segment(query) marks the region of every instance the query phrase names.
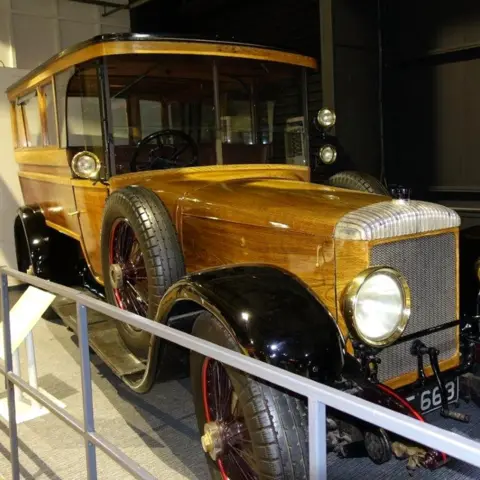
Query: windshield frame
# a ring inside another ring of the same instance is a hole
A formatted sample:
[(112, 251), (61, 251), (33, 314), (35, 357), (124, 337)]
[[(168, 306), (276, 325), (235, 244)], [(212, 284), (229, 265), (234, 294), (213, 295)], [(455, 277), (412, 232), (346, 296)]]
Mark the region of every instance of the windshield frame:
[[(115, 95), (111, 95), (109, 86), (108, 61), (109, 57), (103, 57), (98, 64), (98, 70), (100, 90), (100, 99), (102, 107), (102, 129), (104, 136), (105, 156), (105, 170), (107, 178), (117, 174), (115, 160), (113, 127), (112, 116), (112, 99), (118, 97), (118, 93)], [(211, 68), (212, 73), (215, 131), (215, 145), (216, 165), (223, 165), (223, 160), (222, 122), (221, 119), (220, 96), (219, 63), (220, 59), (214, 56), (210, 56)], [(308, 133), (309, 121), (308, 96), (308, 82), (307, 84), (308, 71), (307, 67), (301, 66), (297, 66), (299, 75), (301, 102), (301, 113), (304, 119), (303, 149), (304, 147), (306, 166), (310, 167), (309, 137)], [(127, 85), (128, 88), (135, 83), (143, 78), (145, 71), (139, 71), (137, 76), (133, 76), (131, 84)], [(259, 59), (254, 61), (262, 62)], [(288, 62), (284, 65), (291, 65)], [(255, 117), (251, 120), (255, 122)]]

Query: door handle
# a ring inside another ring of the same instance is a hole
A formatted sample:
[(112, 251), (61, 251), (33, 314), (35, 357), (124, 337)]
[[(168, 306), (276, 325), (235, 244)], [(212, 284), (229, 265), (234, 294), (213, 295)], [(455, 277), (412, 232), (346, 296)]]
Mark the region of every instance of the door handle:
[(77, 210), (76, 211), (70, 212), (67, 213), (68, 216), (72, 216), (79, 215), (79, 214), (84, 212)]

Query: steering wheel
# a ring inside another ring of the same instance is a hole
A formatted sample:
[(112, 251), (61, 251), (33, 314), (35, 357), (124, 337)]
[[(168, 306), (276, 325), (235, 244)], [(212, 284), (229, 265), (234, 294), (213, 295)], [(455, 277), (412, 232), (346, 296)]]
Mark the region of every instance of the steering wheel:
[[(171, 129), (164, 129), (152, 133), (138, 142), (130, 164), (130, 168), (131, 172), (137, 172), (137, 159), (142, 148), (156, 139), (156, 145), (149, 151), (148, 158), (148, 165), (146, 170), (178, 168), (198, 165), (198, 146), (192, 137), (183, 131)], [(190, 149), (189, 159), (180, 158), (180, 156)]]

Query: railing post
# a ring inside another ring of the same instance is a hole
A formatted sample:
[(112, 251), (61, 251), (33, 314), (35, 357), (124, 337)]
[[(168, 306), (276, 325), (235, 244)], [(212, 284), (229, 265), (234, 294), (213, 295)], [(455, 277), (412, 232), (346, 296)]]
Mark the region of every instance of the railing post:
[(309, 464), (310, 480), (323, 480), (327, 479), (327, 456), (326, 433), (326, 408), (324, 404), (314, 398), (309, 398), (308, 402), (309, 446)]
[(12, 480), (20, 480), (20, 471), (18, 447), (18, 437), (16, 419), (15, 394), (15, 389), (14, 385), (7, 376), (13, 371), (13, 363), (11, 343), (10, 314), (8, 283), (8, 276), (3, 272), (1, 272), (1, 292), (2, 314), (3, 325), (4, 347), (4, 351), (6, 375), (5, 374), (8, 403), (9, 430), (10, 442), (10, 455), (12, 475)]
[[(77, 302), (77, 330), (80, 349), (81, 361), (81, 374), (84, 421), (84, 433), (95, 433), (93, 409), (93, 401), (91, 375), (88, 336), (88, 327), (87, 308), (83, 305)], [(94, 444), (89, 441), (86, 435), (84, 435), (87, 466), (87, 476), (88, 480), (97, 480), (97, 475), (96, 450)]]

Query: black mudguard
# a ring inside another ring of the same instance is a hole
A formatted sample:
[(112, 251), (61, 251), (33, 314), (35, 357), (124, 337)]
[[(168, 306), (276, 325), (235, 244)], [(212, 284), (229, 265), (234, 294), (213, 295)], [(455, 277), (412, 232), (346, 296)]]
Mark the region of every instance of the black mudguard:
[(47, 225), (41, 208), (37, 205), (20, 206), (14, 225), (14, 234), (18, 269), (25, 273), (29, 266), (33, 266), (33, 273), (38, 277), (66, 285), (74, 285), (78, 283), (78, 263), (81, 256), (79, 242), (51, 228)]
[[(245, 266), (231, 266), (199, 272), (186, 277), (171, 287), (160, 304), (156, 321), (169, 325), (172, 312), (184, 303), (191, 311), (208, 310), (229, 329), (243, 351), (255, 358), (324, 383), (330, 383), (337, 379), (343, 368), (345, 349), (343, 338), (334, 319), (326, 308), (306, 285), (287, 272), (274, 267), (249, 265)], [(159, 360), (162, 341), (155, 338), (152, 342), (146, 375), (142, 381), (129, 385), (137, 391), (147, 391), (155, 379), (155, 371), (162, 366)]]

